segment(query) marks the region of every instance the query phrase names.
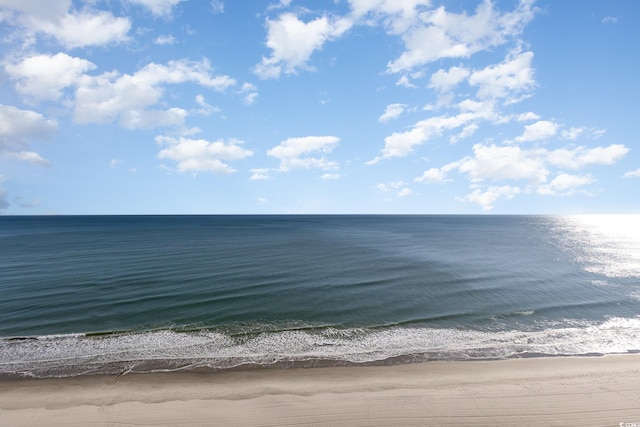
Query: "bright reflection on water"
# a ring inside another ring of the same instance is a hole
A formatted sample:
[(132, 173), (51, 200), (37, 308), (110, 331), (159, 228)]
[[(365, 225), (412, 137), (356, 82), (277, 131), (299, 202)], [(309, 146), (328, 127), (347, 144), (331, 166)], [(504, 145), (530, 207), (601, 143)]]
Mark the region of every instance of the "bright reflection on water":
[(557, 218), (557, 235), (561, 240), (560, 244), (574, 257), (575, 261), (581, 264), (586, 271), (611, 277), (620, 278), (640, 278), (640, 215), (577, 215)]

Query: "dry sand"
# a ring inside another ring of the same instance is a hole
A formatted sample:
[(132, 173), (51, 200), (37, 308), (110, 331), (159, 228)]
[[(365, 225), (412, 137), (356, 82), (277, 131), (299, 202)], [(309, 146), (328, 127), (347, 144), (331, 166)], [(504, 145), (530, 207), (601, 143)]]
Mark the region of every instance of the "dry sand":
[(37, 380), (4, 380), (0, 382), (0, 426), (38, 425), (51, 426), (123, 425), (308, 426), (392, 426), (415, 425), (534, 426), (539, 425), (578, 426), (640, 426), (640, 355), (577, 358), (541, 358), (500, 361), (440, 362), (392, 366), (239, 371), (202, 374), (186, 373), (127, 375), (115, 380), (108, 376)]

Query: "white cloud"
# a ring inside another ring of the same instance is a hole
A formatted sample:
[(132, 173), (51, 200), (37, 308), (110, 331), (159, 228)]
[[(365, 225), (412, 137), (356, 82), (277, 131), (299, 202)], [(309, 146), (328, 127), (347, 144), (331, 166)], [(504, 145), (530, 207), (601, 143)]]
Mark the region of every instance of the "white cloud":
[(589, 175), (573, 175), (565, 173), (560, 173), (548, 184), (540, 186), (537, 190), (538, 193), (542, 195), (571, 195), (579, 188), (591, 183), (595, 181), (595, 179)]
[(413, 150), (414, 146), (419, 145), (432, 138), (440, 135), (445, 131), (450, 130), (467, 125), (472, 121), (482, 116), (482, 114), (465, 112), (454, 116), (436, 116), (417, 122), (411, 130), (403, 132), (395, 132), (391, 135), (385, 138), (385, 147), (381, 150), (381, 154), (372, 160), (367, 162), (369, 165), (378, 163), (381, 159), (387, 159), (395, 157), (404, 157), (410, 154)]
[(471, 73), (469, 80), (470, 85), (479, 87), (477, 95), (479, 99), (506, 99), (506, 103), (513, 103), (519, 99), (514, 95), (529, 91), (534, 88), (535, 84), (533, 69), (531, 65), (533, 57), (533, 52), (520, 52), (516, 51), (509, 54), (506, 59), (502, 62)]
[(458, 134), (450, 137), (450, 141), (452, 144), (456, 143), (461, 140), (464, 139), (471, 137), (476, 131), (479, 127), (476, 123), (471, 123), (463, 128), (463, 130)]
[[(497, 110), (499, 101), (509, 104), (521, 99), (523, 95), (535, 86), (531, 65), (532, 53), (528, 52), (523, 53), (516, 49), (510, 52), (503, 62), (478, 70), (472, 71), (461, 66), (451, 67), (446, 71), (441, 69), (431, 76), (430, 87), (437, 90), (439, 94), (438, 107), (455, 106), (460, 110), (458, 115), (449, 115), (433, 116), (418, 122), (409, 131), (395, 132), (385, 138), (385, 144), (379, 155), (366, 164), (375, 164), (381, 160), (396, 157), (404, 157), (412, 153), (415, 147), (459, 128), (463, 129), (448, 137), (451, 143), (456, 143), (462, 139), (471, 137), (479, 128), (479, 123), (485, 121), (496, 123), (504, 123), (513, 119), (513, 115), (503, 115)], [(477, 99), (464, 99), (456, 104), (452, 103), (454, 96), (451, 89), (465, 80), (472, 86), (478, 87)], [(543, 131), (549, 132), (549, 127), (543, 129), (544, 124), (549, 122), (530, 125), (530, 132), (519, 138), (524, 141), (535, 136), (540, 137), (544, 135)], [(536, 117), (532, 112), (519, 118), (530, 120)]]
[(155, 17), (166, 16), (164, 17), (170, 16), (174, 7), (181, 2), (186, 0), (125, 0), (131, 3), (136, 4), (144, 7), (150, 11)]
[(558, 126), (555, 122), (541, 120), (526, 126), (524, 132), (521, 136), (515, 138), (515, 141), (520, 143), (523, 142), (528, 142), (547, 139), (553, 136), (557, 133)]
[(410, 188), (406, 188), (406, 187), (402, 189), (397, 193), (397, 197), (405, 197), (409, 196), (413, 194), (413, 192)]
[(269, 5), (267, 8), (267, 10), (281, 9), (284, 8), (288, 7), (291, 4), (292, 0), (280, 0), (278, 3)]
[[(531, 0), (521, 0), (515, 11), (502, 13), (493, 9), (493, 3), (489, 0), (485, 0), (478, 7), (475, 14), (469, 15), (465, 13), (458, 14), (447, 12), (443, 6), (419, 14), (420, 24), (407, 26), (407, 28), (392, 28), (391, 32), (400, 33), (405, 44), (405, 50), (400, 57), (388, 64), (388, 70), (393, 73), (409, 70), (422, 65), (445, 58), (463, 58), (485, 49), (503, 44), (509, 39), (520, 34), (524, 25), (532, 19), (535, 13)], [(416, 2), (408, 2), (412, 7)]]
[(105, 45), (119, 42), (123, 42), (128, 39), (127, 34), (131, 27), (131, 22), (126, 18), (118, 18), (107, 12), (96, 12), (90, 13), (67, 14), (59, 25), (50, 22), (46, 22), (41, 25), (40, 30), (53, 36), (64, 46), (68, 48), (72, 48), (99, 45)]
[(526, 121), (540, 120), (540, 116), (532, 112), (528, 112), (526, 113), (522, 113), (516, 116), (516, 120), (521, 122)]
[(207, 103), (203, 95), (198, 93), (195, 98), (196, 103), (200, 107), (197, 111), (197, 113), (204, 116), (208, 116), (214, 113), (218, 113), (221, 111), (220, 108), (211, 105)]
[(318, 157), (310, 157), (309, 155), (313, 153), (327, 154), (331, 152), (340, 140), (340, 138), (333, 136), (307, 136), (309, 137), (289, 138), (281, 142), (279, 145), (268, 150), (267, 154), (280, 160), (279, 171), (286, 172), (295, 169), (310, 169), (333, 170), (338, 169), (337, 163), (327, 160), (324, 156)]
[(581, 135), (584, 133), (585, 129), (586, 128), (582, 128), (572, 127), (568, 130), (563, 130), (561, 134), (563, 139), (575, 140)]
[(118, 119), (123, 126), (131, 128), (142, 127), (153, 127), (163, 125), (162, 120), (166, 120), (166, 125), (180, 125), (186, 114), (185, 110), (178, 108), (171, 108), (167, 110), (145, 110), (149, 107), (158, 104), (163, 94), (163, 86), (167, 84), (179, 84), (189, 82), (220, 91), (236, 84), (235, 80), (225, 75), (213, 76), (209, 61), (192, 62), (182, 60), (171, 61), (166, 65), (152, 63), (133, 74), (120, 75), (116, 72), (103, 73), (97, 76), (83, 76), (80, 80), (76, 93), (74, 117), (78, 123), (108, 123)]
[(224, 162), (240, 160), (250, 156), (254, 153), (241, 147), (242, 141), (236, 140), (222, 141), (224, 140), (210, 141), (203, 139), (174, 138), (165, 136), (157, 136), (156, 141), (160, 146), (164, 147), (158, 154), (158, 158), (171, 160), (177, 163), (177, 170), (182, 173), (189, 172), (212, 172), (220, 174), (229, 174), (237, 171)]
[(128, 129), (152, 129), (158, 127), (162, 127), (179, 126), (183, 124), (187, 115), (187, 111), (183, 109), (174, 107), (166, 110), (128, 110), (121, 113), (119, 121), (120, 125)]
[(55, 1), (43, 0), (1, 0), (0, 7), (5, 8), (23, 13), (33, 19), (59, 19), (65, 16), (72, 4), (72, 0), (59, 0)]
[(546, 167), (544, 162), (535, 151), (528, 151), (516, 146), (502, 146), (477, 144), (473, 146), (474, 156), (465, 158), (455, 164), (460, 172), (467, 174), (472, 182), (510, 180), (524, 180), (534, 183), (542, 183), (546, 181), (549, 171)]
[(421, 176), (414, 179), (414, 182), (425, 183), (425, 182), (432, 183), (443, 182), (445, 179), (447, 174), (446, 171), (440, 168), (430, 168), (424, 172)]
[(441, 92), (448, 92), (455, 86), (465, 80), (470, 75), (470, 71), (466, 68), (462, 67), (452, 67), (447, 71), (441, 69), (439, 70), (431, 76), (429, 87), (433, 88)]
[(46, 119), (40, 114), (29, 110), (22, 110), (12, 106), (4, 105), (0, 104), (0, 153), (14, 153), (27, 152), (27, 141), (34, 139), (49, 139), (57, 129), (57, 124), (54, 120)]
[(10, 158), (29, 163), (36, 165), (45, 166), (49, 166), (50, 162), (42, 157), (38, 153), (31, 151), (19, 151), (15, 152), (10, 152), (4, 155)]
[(70, 12), (72, 5), (71, 0), (48, 1), (34, 0), (3, 0), (1, 7), (12, 10), (15, 14), (10, 21), (15, 25), (21, 27), (27, 32), (21, 37), (28, 41), (33, 35), (41, 34), (52, 37), (59, 43), (69, 49), (88, 46), (104, 45), (126, 41), (131, 25), (129, 18), (115, 17), (110, 12), (91, 10), (88, 6), (79, 11)]
[[(447, 164), (439, 168), (430, 168), (420, 176), (415, 178), (413, 182), (428, 183), (445, 181), (449, 173), (455, 170), (467, 176), (475, 191), (457, 200), (480, 204), (484, 210), (491, 210), (495, 202), (501, 198), (510, 198), (522, 192), (558, 196), (569, 196), (579, 191), (585, 194), (589, 194), (584, 187), (597, 181), (591, 174), (570, 174), (553, 168), (562, 168), (579, 169), (594, 165), (607, 165), (612, 164), (623, 158), (630, 151), (626, 146), (616, 144), (605, 147), (588, 148), (584, 147), (575, 147), (552, 150), (541, 148), (524, 149), (520, 146), (511, 145), (501, 146), (493, 144), (475, 144), (473, 148), (473, 155)], [(487, 181), (509, 183), (510, 185), (493, 185), (483, 190), (482, 183)], [(625, 173), (625, 177), (640, 177), (640, 170)], [(524, 181), (525, 187), (511, 185), (513, 181)], [(548, 176), (556, 174), (550, 182)]]
[(272, 171), (268, 168), (254, 168), (256, 169), (251, 169), (252, 175), (250, 179), (251, 180), (267, 180), (272, 178), (270, 175), (270, 171)]
[(393, 181), (388, 184), (380, 183), (375, 186), (376, 189), (382, 192), (389, 192), (393, 190), (399, 190), (407, 185), (406, 184), (405, 182), (401, 180), (397, 181)]
[(155, 44), (160, 45), (171, 45), (175, 44), (176, 40), (174, 36), (172, 35), (159, 35), (154, 41)]
[(458, 200), (481, 205), (484, 211), (489, 211), (493, 209), (496, 201), (502, 198), (511, 199), (516, 195), (520, 193), (521, 189), (519, 187), (511, 186), (490, 186), (485, 192), (481, 191), (480, 189), (476, 189), (471, 193), (462, 198), (458, 198)]
[(341, 178), (342, 177), (341, 174), (337, 173), (326, 173), (321, 176), (321, 178), (324, 180), (336, 180)]
[(250, 105), (254, 103), (258, 96), (258, 91), (256, 86), (250, 83), (245, 82), (239, 90), (238, 93), (244, 97), (243, 99), (246, 104)]
[(410, 81), (408, 76), (406, 75), (404, 75), (400, 77), (396, 83), (397, 86), (402, 86), (408, 88), (417, 88), (417, 86)]
[(601, 22), (604, 24), (614, 24), (618, 22), (618, 18), (616, 18), (611, 16), (607, 16), (603, 18)]
[(75, 85), (83, 74), (97, 67), (89, 61), (62, 53), (58, 53), (54, 55), (41, 54), (28, 57), (14, 64), (5, 65), (5, 70), (12, 80), (16, 80), (16, 90), (21, 93), (31, 98), (41, 100), (58, 100), (62, 95), (63, 89)]
[(640, 168), (633, 171), (626, 172), (624, 175), (625, 178), (640, 178)]
[[(4, 105), (0, 104), (0, 158), (5, 158), (33, 164), (41, 166), (48, 166), (50, 162), (39, 154), (29, 149), (29, 141), (35, 139), (49, 139), (57, 129), (57, 123), (53, 120), (45, 119), (41, 114), (28, 110), (22, 110), (12, 106)], [(0, 182), (5, 179), (0, 174)], [(0, 206), (2, 201), (0, 196)]]
[(603, 135), (606, 130), (583, 127), (572, 127), (568, 130), (563, 130), (561, 134), (562, 138), (570, 140), (575, 140), (582, 136), (586, 136), (591, 138), (596, 139)]
[(591, 165), (611, 165), (624, 157), (629, 152), (628, 148), (620, 144), (613, 144), (606, 147), (587, 148), (582, 146), (571, 149), (558, 149), (548, 152), (545, 159), (551, 164), (560, 167), (575, 169), (579, 169)]
[(286, 13), (281, 15), (275, 20), (267, 19), (268, 32), (266, 46), (272, 50), (271, 56), (267, 58), (263, 57), (261, 62), (254, 67), (254, 71), (261, 79), (278, 78), (282, 72), (289, 74), (296, 73), (298, 69), (311, 69), (307, 63), (314, 51), (322, 49), (325, 42), (339, 38), (352, 26), (352, 22), (345, 18), (332, 18), (325, 16), (320, 17), (306, 23), (302, 21), (293, 13)]
[(371, 24), (381, 20), (388, 31), (393, 34), (400, 34), (408, 29), (418, 23), (418, 15), (420, 11), (431, 5), (431, 0), (348, 0), (351, 6), (353, 19), (362, 21), (366, 24)]
[(211, 0), (210, 4), (213, 14), (220, 14), (224, 13), (224, 3), (220, 0)]
[(406, 105), (398, 103), (388, 104), (386, 108), (384, 113), (377, 119), (381, 122), (386, 122), (392, 119), (399, 117), (405, 110)]

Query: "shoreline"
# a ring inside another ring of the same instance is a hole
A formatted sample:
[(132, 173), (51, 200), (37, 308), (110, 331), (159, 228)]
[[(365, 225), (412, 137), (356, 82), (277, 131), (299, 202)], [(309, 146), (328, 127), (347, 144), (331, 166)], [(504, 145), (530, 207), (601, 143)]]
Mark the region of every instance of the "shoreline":
[(5, 379), (0, 382), (0, 424), (16, 426), (31, 425), (197, 425), (264, 426), (287, 425), (362, 425), (570, 425), (617, 426), (621, 423), (640, 423), (640, 355), (627, 354), (596, 357), (550, 357), (472, 361), (440, 361), (395, 365), (217, 371), (209, 373), (191, 372), (88, 376), (54, 379)]

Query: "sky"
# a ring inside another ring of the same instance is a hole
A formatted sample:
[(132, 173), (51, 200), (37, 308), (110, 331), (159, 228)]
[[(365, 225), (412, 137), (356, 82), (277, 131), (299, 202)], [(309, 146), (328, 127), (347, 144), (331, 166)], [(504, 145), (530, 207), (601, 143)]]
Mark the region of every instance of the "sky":
[(0, 214), (513, 214), (640, 213), (640, 145), (638, 140), (640, 48), (640, 2), (625, 0), (554, 1), (550, 0), (287, 0), (0, 0)]

